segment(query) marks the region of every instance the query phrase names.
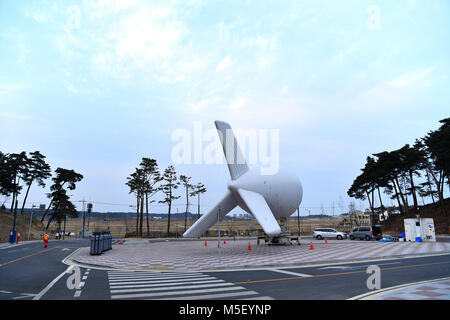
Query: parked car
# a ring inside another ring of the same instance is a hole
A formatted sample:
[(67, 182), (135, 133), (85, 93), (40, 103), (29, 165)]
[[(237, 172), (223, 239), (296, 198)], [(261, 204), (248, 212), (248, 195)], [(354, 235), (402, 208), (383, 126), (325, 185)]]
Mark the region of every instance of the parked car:
[(381, 228), (377, 226), (361, 226), (352, 230), (349, 234), (350, 241), (351, 240), (358, 239), (362, 240), (362, 239), (366, 240), (370, 240), (374, 239), (379, 240), (383, 237), (382, 234)]
[(319, 228), (314, 230), (313, 237), (319, 240), (326, 238), (328, 239), (335, 238), (339, 240), (346, 239), (347, 239), (347, 234), (343, 232), (340, 232), (334, 229), (330, 228)]

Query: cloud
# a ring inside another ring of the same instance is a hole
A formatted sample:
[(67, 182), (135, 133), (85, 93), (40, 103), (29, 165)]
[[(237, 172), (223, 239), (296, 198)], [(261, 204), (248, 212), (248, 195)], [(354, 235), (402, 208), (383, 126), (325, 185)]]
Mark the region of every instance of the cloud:
[(218, 71), (222, 71), (227, 68), (229, 68), (232, 64), (230, 57), (225, 57), (224, 59), (220, 61), (216, 69)]
[(26, 88), (24, 85), (18, 84), (14, 84), (10, 83), (12, 84), (0, 84), (0, 105), (9, 105), (11, 102), (11, 100)]
[(362, 112), (378, 112), (383, 110), (404, 108), (410, 106), (423, 91), (432, 86), (431, 73), (432, 75), (432, 68), (426, 68), (404, 73), (392, 79), (383, 81), (361, 92), (355, 99), (354, 108), (356, 108)]
[(67, 11), (68, 17), (66, 25), (68, 29), (80, 29), (81, 19), (81, 12), (80, 7), (76, 5), (73, 5), (68, 7)]
[(428, 85), (430, 84), (428, 76), (432, 73), (432, 68), (427, 68), (406, 73), (399, 76), (387, 82), (389, 86), (401, 88), (413, 87), (421, 85)]

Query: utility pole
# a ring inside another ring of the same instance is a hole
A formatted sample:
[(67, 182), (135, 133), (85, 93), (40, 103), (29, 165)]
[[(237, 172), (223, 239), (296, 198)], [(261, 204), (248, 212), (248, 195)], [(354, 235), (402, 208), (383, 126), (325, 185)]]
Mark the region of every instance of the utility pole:
[(66, 227), (66, 213), (64, 213), (64, 220), (63, 235), (63, 240), (65, 239)]
[(300, 221), (299, 206), (297, 209), (297, 213), (298, 227), (298, 236), (300, 236)]
[(82, 226), (82, 238), (84, 238), (85, 222), (85, 203), (86, 201), (84, 199), (83, 197), (83, 200), (80, 200), (78, 201), (83, 203), (83, 211)]
[(219, 249), (218, 254), (218, 260), (219, 266), (221, 263), (221, 254), (220, 237), (220, 218), (221, 212), (221, 208), (219, 205), (218, 210), (218, 245)]
[(88, 203), (87, 205), (88, 215), (88, 223), (87, 230), (91, 230), (89, 228), (90, 221), (90, 217), (92, 209), (92, 203)]

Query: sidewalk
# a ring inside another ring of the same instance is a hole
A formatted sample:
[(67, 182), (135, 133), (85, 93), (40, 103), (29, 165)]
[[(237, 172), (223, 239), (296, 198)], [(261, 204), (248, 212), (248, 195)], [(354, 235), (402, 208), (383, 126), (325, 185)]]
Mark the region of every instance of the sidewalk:
[(438, 279), (431, 281), (426, 281), (403, 285), (374, 291), (375, 292), (368, 293), (352, 298), (354, 300), (450, 300), (450, 276), (449, 278)]
[(37, 242), (37, 240), (32, 240), (28, 241), (24, 240), (26, 241), (21, 241), (18, 243), (16, 243), (12, 244), (8, 242), (4, 243), (0, 243), (0, 250), (2, 249), (11, 248), (23, 245), (28, 243)]

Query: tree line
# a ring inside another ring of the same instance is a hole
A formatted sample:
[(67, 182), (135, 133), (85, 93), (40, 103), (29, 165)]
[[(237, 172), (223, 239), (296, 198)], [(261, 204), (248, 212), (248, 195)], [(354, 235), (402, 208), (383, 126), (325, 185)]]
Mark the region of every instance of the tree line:
[(172, 206), (173, 201), (182, 197), (176, 194), (176, 190), (181, 186), (184, 187), (184, 194), (186, 201), (185, 219), (184, 230), (187, 231), (187, 217), (190, 205), (189, 201), (190, 197), (197, 196), (197, 218), (200, 218), (200, 194), (206, 192), (205, 186), (200, 182), (195, 185), (190, 183), (191, 177), (181, 175), (178, 177), (174, 166), (170, 165), (166, 168), (162, 174), (159, 170), (157, 160), (144, 157), (138, 167), (127, 178), (126, 184), (130, 189), (129, 193), (136, 197), (136, 237), (143, 237), (144, 217), (144, 208), (145, 206), (147, 236), (150, 236), (149, 215), (149, 204), (156, 201), (150, 199), (160, 192), (163, 194), (163, 199), (158, 202), (162, 204), (167, 204), (168, 208), (168, 213), (167, 234), (169, 235)]
[[(424, 198), (431, 198), (432, 202), (439, 205), (441, 213), (446, 216), (447, 210), (444, 201), (444, 186), (446, 182), (450, 189), (450, 118), (440, 120), (441, 125), (438, 130), (428, 132), (423, 138), (416, 139), (413, 145), (406, 144), (402, 148), (391, 151), (385, 151), (368, 156), (362, 172), (354, 181), (347, 193), (351, 197), (361, 200), (367, 199), (371, 210), (372, 223), (374, 223), (375, 211), (384, 212), (385, 208), (382, 199), (381, 192), (389, 195), (392, 200), (396, 201), (401, 214), (405, 214), (409, 212), (418, 212), (419, 206), (418, 195), (424, 204)], [(377, 196), (379, 200), (380, 206), (376, 208), (374, 203)], [(412, 203), (408, 202), (408, 197), (412, 197)]]
[(15, 224), (19, 201), (19, 196), (26, 190), (22, 200), (20, 214), (24, 214), (24, 210), (31, 186), (35, 183), (40, 187), (45, 188), (47, 179), (52, 178), (53, 183), (50, 188), (50, 192), (45, 195), (50, 199), (50, 203), (42, 217), (40, 222), (44, 222), (44, 218), (48, 216), (48, 221), (46, 227), (47, 231), (52, 221), (58, 222), (58, 229), (61, 230), (61, 223), (66, 221), (66, 216), (77, 217), (78, 213), (74, 204), (70, 201), (70, 197), (67, 193), (68, 190), (75, 190), (77, 182), (83, 180), (83, 175), (71, 170), (58, 167), (52, 175), (51, 167), (46, 161), (46, 157), (38, 151), (30, 152), (27, 154), (24, 150), (20, 153), (4, 153), (0, 151), (0, 195), (6, 197), (1, 207), (6, 209), (5, 204), (9, 197), (12, 197), (9, 212), (14, 213), (13, 231), (15, 228)]

